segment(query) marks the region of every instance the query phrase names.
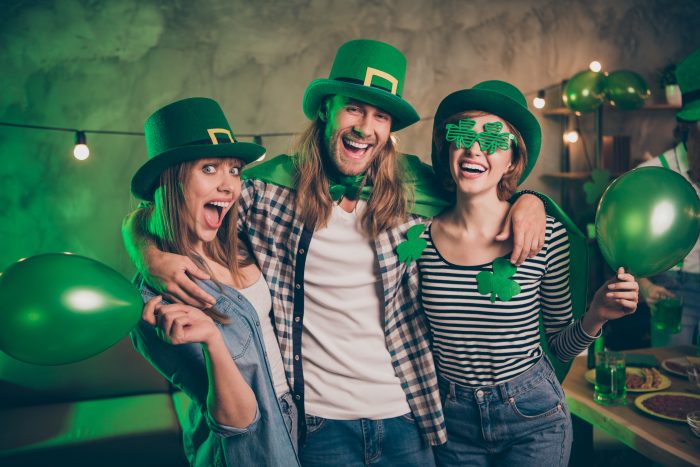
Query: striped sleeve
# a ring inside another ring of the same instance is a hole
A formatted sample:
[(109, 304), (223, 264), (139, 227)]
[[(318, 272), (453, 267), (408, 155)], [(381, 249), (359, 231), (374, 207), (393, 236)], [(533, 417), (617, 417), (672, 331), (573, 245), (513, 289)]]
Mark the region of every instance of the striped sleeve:
[(573, 321), (570, 289), (569, 288), (569, 264), (570, 260), (568, 235), (566, 230), (560, 222), (554, 220), (550, 238), (546, 243), (548, 247), (546, 255), (547, 270), (541, 280), (541, 301), (543, 322), (550, 350), (556, 357), (563, 361), (571, 360), (590, 345), (594, 338), (585, 333), (579, 321)]

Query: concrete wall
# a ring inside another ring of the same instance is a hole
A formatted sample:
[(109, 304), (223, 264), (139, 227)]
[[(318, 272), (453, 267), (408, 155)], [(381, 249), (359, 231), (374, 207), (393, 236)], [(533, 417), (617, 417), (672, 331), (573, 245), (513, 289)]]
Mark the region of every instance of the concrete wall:
[[(653, 100), (660, 100), (654, 73), (669, 61), (677, 61), (700, 44), (700, 3), (694, 0), (638, 1), (629, 0), (421, 1), (294, 0), (246, 2), (227, 0), (199, 1), (131, 0), (109, 1), (83, 0), (37, 1), (4, 1), (0, 21), (0, 121), (89, 129), (141, 131), (145, 118), (156, 108), (179, 98), (200, 95), (218, 99), (237, 133), (298, 132), (307, 123), (301, 110), (301, 97), (310, 79), (327, 76), (337, 45), (354, 38), (373, 38), (393, 43), (407, 55), (409, 66), (405, 96), (424, 117), (430, 117), (441, 98), (450, 92), (492, 78), (508, 79), (532, 97), (537, 90), (566, 79), (598, 58), (606, 70), (631, 69), (646, 77), (654, 93)], [(129, 194), (129, 178), (146, 157), (142, 137), (87, 135), (92, 154), (85, 163), (71, 157), (73, 134), (0, 127), (0, 270), (22, 257), (53, 251), (71, 251), (103, 261), (129, 276), (133, 270), (122, 247), (119, 231), (121, 217), (136, 204)], [(607, 132), (631, 134), (633, 154), (658, 153), (671, 142), (673, 111), (606, 115)], [(561, 147), (560, 119), (543, 116), (544, 139), (541, 157), (526, 186), (558, 197), (560, 182), (547, 182), (540, 175), (558, 170)], [(432, 121), (427, 119), (399, 133), (401, 148), (427, 159)], [(263, 140), (271, 155), (286, 151), (290, 141), (288, 137), (270, 137)], [(574, 149), (573, 168), (585, 168), (580, 149)], [(584, 116), (584, 128), (590, 127), (590, 117)], [(594, 144), (589, 136), (587, 147), (591, 153)]]

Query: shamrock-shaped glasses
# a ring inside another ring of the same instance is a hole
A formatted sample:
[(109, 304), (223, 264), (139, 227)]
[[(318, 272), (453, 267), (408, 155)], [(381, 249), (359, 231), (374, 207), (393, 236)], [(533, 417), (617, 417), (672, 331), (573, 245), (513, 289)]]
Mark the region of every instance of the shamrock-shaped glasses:
[(474, 128), (476, 124), (475, 120), (466, 118), (458, 121), (458, 124), (446, 123), (446, 141), (455, 142), (457, 149), (466, 148), (471, 148), (474, 142), (478, 142), (482, 151), (488, 155), (493, 154), (497, 149), (504, 150), (508, 150), (511, 140), (517, 145), (516, 137), (512, 133), (506, 132), (501, 132), (503, 126), (503, 122), (488, 122), (483, 125), (483, 131), (479, 133)]

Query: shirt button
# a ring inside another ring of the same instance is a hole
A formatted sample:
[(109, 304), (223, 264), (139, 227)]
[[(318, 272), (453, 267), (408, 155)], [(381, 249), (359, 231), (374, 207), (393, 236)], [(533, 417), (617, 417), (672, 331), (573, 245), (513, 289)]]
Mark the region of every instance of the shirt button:
[(295, 395), (295, 399), (297, 400), (301, 400), (301, 396), (299, 395)]
[(299, 250), (299, 254), (303, 254), (305, 253), (305, 249), (304, 248), (300, 248)]
[(260, 322), (258, 321), (256, 321), (255, 324), (256, 326), (260, 326)]
[(294, 318), (294, 321), (298, 323), (299, 322), (301, 321), (301, 318), (298, 316)]
[(299, 361), (300, 358), (299, 355), (295, 355), (294, 358), (295, 361)]
[(297, 283), (295, 286), (296, 289), (300, 289), (301, 287), (301, 285)]
[(238, 294), (237, 297), (239, 300), (243, 298), (242, 295)]
[(484, 394), (483, 390), (479, 390), (476, 392), (476, 396), (480, 398), (481, 398), (485, 395)]

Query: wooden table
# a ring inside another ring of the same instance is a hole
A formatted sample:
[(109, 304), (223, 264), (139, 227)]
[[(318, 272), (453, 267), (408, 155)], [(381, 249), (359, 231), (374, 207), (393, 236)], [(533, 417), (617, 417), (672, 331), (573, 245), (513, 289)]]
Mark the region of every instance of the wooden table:
[[(687, 423), (673, 422), (655, 418), (645, 414), (635, 407), (634, 400), (640, 393), (629, 393), (627, 406), (605, 406), (593, 402), (593, 385), (585, 381), (584, 374), (587, 370), (587, 357), (583, 356), (575, 359), (571, 369), (563, 384), (567, 402), (571, 412), (591, 425), (600, 429), (657, 463), (674, 466), (700, 465), (700, 439), (692, 433)], [(693, 346), (679, 346), (641, 349), (624, 352), (627, 353), (654, 354), (661, 363), (664, 359), (696, 354)], [(692, 387), (686, 378), (669, 374), (661, 370), (672, 382), (671, 387), (665, 390), (683, 392)]]

